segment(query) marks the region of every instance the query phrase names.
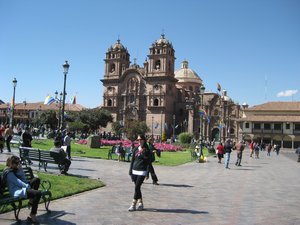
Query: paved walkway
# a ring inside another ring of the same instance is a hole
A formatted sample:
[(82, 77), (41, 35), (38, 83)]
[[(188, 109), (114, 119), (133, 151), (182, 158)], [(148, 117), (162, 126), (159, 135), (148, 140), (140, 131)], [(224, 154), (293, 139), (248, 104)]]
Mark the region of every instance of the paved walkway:
[[(232, 154), (230, 169), (224, 169), (224, 164), (218, 164), (216, 158), (209, 158), (209, 162), (201, 164), (194, 162), (175, 167), (155, 166), (160, 185), (154, 187), (149, 179), (142, 186), (145, 210), (141, 212), (128, 212), (127, 210), (131, 202), (133, 194), (133, 184), (129, 178), (128, 173), (129, 163), (113, 161), (82, 158), (74, 158), (69, 173), (95, 178), (99, 178), (106, 183), (105, 187), (66, 198), (54, 201), (50, 205), (51, 213), (47, 214), (41, 205), (37, 215), (41, 224), (69, 225), (74, 224), (133, 225), (137, 224), (150, 225), (202, 224), (225, 225), (243, 224), (248, 225), (256, 224), (277, 225), (300, 225), (300, 215), (299, 211), (300, 201), (299, 191), (300, 187), (299, 164), (294, 157), (287, 157), (281, 154), (277, 157), (274, 153), (268, 158), (265, 152), (261, 153), (260, 159), (249, 158), (247, 148), (242, 163), (242, 167), (234, 166), (235, 154)], [(0, 214), (0, 225), (15, 224), (13, 213)], [(20, 214), (21, 224), (26, 224), (25, 220), (29, 212), (25, 207)], [(7, 156), (6, 152), (0, 155), (0, 163), (3, 163)]]

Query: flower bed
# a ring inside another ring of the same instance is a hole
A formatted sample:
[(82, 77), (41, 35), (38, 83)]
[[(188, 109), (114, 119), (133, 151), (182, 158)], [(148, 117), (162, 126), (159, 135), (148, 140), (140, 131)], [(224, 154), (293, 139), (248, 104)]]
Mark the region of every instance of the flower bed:
[(80, 140), (75, 143), (80, 144), (86, 145), (87, 144), (87, 140), (86, 139), (82, 139)]
[[(164, 143), (155, 143), (154, 145), (156, 149), (158, 149), (162, 151), (162, 152), (165, 151), (171, 152), (182, 151), (183, 149), (181, 146)], [(108, 146), (112, 146), (117, 145), (121, 142), (122, 142), (124, 147), (130, 147), (132, 142), (129, 140), (107, 140), (103, 139), (99, 142), (101, 142), (101, 145)], [(86, 145), (87, 144), (87, 140), (86, 139), (82, 139), (77, 142), (78, 144), (82, 144)], [(136, 142), (134, 142), (135, 146), (138, 146), (138, 143)]]

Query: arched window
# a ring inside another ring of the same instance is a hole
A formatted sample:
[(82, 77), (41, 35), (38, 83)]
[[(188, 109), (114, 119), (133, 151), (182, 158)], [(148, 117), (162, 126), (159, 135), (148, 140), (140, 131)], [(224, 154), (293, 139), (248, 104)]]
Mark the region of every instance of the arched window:
[(155, 63), (155, 69), (159, 70), (161, 66), (161, 64), (160, 60), (157, 60)]
[(107, 106), (112, 106), (112, 100), (110, 98), (107, 102)]
[(132, 93), (129, 97), (129, 99), (130, 103), (134, 103), (135, 102), (135, 98), (133, 94)]
[(115, 64), (114, 63), (110, 65), (110, 71), (111, 73), (115, 71)]
[(159, 101), (156, 97), (156, 99), (154, 99), (154, 106), (159, 106)]

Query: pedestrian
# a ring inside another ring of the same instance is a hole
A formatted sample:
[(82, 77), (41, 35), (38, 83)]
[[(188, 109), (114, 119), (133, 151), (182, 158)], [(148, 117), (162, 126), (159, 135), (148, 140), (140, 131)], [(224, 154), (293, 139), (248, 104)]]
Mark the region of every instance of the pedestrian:
[(222, 143), (221, 141), (217, 147), (217, 151), (218, 163), (221, 163), (221, 160), (224, 156), (224, 147)]
[(227, 139), (224, 145), (225, 153), (225, 168), (228, 169), (229, 169), (230, 154), (231, 154), (233, 146), (232, 141), (229, 139)]
[(18, 177), (17, 173), (19, 169), (21, 162), (18, 156), (11, 156), (9, 163), (10, 166), (6, 168), (3, 172), (3, 179), (7, 186), (8, 186), (9, 192), (12, 197), (26, 198), (30, 199), (31, 205), (31, 211), (28, 218), (31, 222), (36, 223), (38, 222), (36, 217), (38, 205), (39, 202), (41, 197), (41, 191), (35, 189), (31, 187), (29, 182), (25, 182), (20, 178)]
[(267, 156), (271, 156), (270, 155), (272, 149), (272, 146), (270, 142), (267, 146)]
[(155, 162), (155, 158), (156, 150), (157, 150), (154, 146), (153, 141), (154, 141), (152, 137), (151, 136), (148, 140), (148, 146), (151, 153), (151, 162), (149, 167), (149, 171), (151, 175), (153, 185), (159, 185), (158, 183), (158, 179), (156, 174), (152, 163)]
[(297, 148), (295, 153), (298, 154), (298, 161), (296, 162), (300, 162), (300, 147)]
[(6, 145), (8, 152), (11, 152), (10, 143), (12, 139), (13, 135), (13, 131), (12, 126), (8, 125), (6, 125), (6, 130), (5, 128), (4, 134)]
[(63, 174), (67, 175), (67, 173), (71, 164), (71, 163), (70, 159), (67, 158), (67, 154), (66, 153), (61, 147), (61, 143), (59, 140), (55, 140), (54, 143), (54, 148), (53, 146), (50, 150), (50, 154), (52, 158), (53, 157), (56, 163), (58, 163), (60, 166), (60, 170), (61, 174)]
[[(30, 148), (32, 147), (31, 143), (33, 139), (32, 136), (29, 131), (31, 129), (27, 126), (24, 131), (21, 136), (23, 141), (22, 143), (22, 147)], [(32, 163), (32, 162), (29, 158), (29, 151), (31, 150), (27, 149), (24, 149), (24, 157), (25, 157), (29, 164), (30, 166)]]
[(260, 148), (259, 143), (254, 143), (253, 146), (255, 154), (255, 158), (259, 159), (257, 158), (259, 158), (259, 154)]
[(5, 140), (1, 132), (0, 134), (0, 150), (2, 154), (3, 152), (4, 144)]
[(69, 136), (72, 134), (68, 131), (63, 139), (63, 143), (65, 143), (62, 145), (66, 146), (66, 152), (69, 160), (71, 160), (71, 137)]
[(251, 158), (254, 152), (254, 141), (252, 140), (249, 146), (250, 152), (250, 156)]
[(275, 148), (274, 146), (274, 150), (275, 150), (277, 155), (279, 155), (279, 152), (281, 147), (278, 143)]
[(241, 164), (243, 151), (245, 147), (245, 146), (242, 140), (240, 142), (235, 145), (235, 149), (237, 152), (237, 160), (235, 164), (237, 166), (242, 166)]
[(121, 141), (118, 146), (115, 147), (115, 153), (118, 157), (118, 161), (120, 162), (121, 160), (125, 161), (125, 151), (123, 145), (123, 144)]
[(135, 148), (135, 146), (134, 142), (132, 142), (130, 147), (129, 150), (128, 154), (127, 155), (127, 161), (130, 162), (130, 158), (132, 157), (133, 152)]
[[(151, 153), (148, 147), (146, 139), (144, 135), (138, 135), (139, 146), (135, 149), (132, 156), (132, 160), (130, 165), (129, 174), (131, 178), (135, 185), (134, 194), (133, 200), (131, 205), (127, 211), (143, 210), (144, 208), (142, 197), (141, 188), (141, 186), (144, 181), (144, 180), (149, 178), (149, 167), (151, 163)], [(136, 204), (138, 204), (137, 208)]]

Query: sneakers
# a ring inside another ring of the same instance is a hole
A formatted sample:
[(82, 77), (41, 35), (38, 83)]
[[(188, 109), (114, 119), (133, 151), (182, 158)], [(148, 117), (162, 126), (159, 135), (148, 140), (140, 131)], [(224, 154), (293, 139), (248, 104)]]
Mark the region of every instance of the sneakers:
[(158, 181), (153, 181), (153, 185), (160, 185), (156, 182)]
[[(140, 200), (139, 198), (138, 202), (135, 200), (133, 201), (131, 205), (128, 209), (128, 211), (132, 212), (133, 211), (140, 211), (144, 210), (144, 206), (141, 198)], [(136, 208), (136, 204), (138, 204), (137, 206)]]
[(142, 211), (144, 209), (143, 202), (139, 202), (138, 205), (137, 209), (135, 210), (139, 211)]
[(135, 200), (134, 199), (131, 205), (128, 209), (128, 211), (133, 212), (131, 211), (136, 211), (136, 205), (137, 201)]
[(128, 211), (132, 212), (130, 211), (136, 211), (136, 205), (133, 205), (133, 204), (128, 208)]
[(144, 207), (142, 199), (138, 199), (137, 203), (138, 203), (137, 211), (141, 211), (145, 208)]

